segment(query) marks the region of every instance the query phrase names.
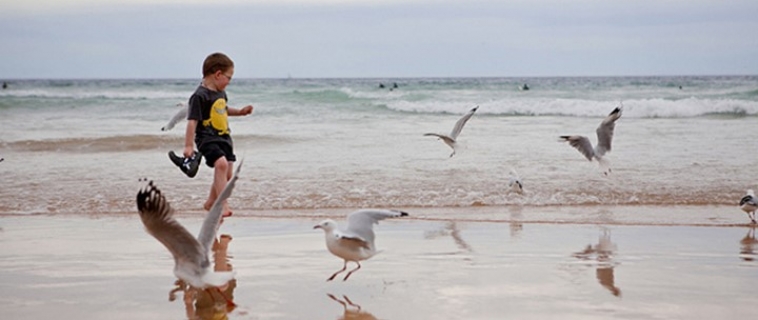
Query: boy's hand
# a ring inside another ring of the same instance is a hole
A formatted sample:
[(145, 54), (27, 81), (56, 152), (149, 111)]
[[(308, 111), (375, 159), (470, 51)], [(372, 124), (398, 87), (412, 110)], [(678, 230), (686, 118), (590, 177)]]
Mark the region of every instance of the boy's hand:
[(249, 106), (246, 106), (241, 109), (240, 110), (240, 114), (243, 115), (247, 115), (252, 113), (253, 111), (253, 106), (251, 105), (247, 105)]
[(189, 158), (193, 156), (194, 154), (194, 150), (192, 146), (189, 146), (184, 148), (183, 154), (185, 158)]

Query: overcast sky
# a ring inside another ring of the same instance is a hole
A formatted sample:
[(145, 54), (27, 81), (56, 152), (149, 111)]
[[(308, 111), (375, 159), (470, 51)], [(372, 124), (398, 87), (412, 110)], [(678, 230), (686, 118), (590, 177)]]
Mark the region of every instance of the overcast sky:
[(328, 77), (480, 77), (658, 75), (705, 75), (758, 74), (758, 0), (462, 0), (458, 1), (436, 0), (205, 0), (0, 0), (0, 79), (37, 78), (200, 78), (203, 58), (214, 51), (226, 52), (235, 62), (237, 78)]

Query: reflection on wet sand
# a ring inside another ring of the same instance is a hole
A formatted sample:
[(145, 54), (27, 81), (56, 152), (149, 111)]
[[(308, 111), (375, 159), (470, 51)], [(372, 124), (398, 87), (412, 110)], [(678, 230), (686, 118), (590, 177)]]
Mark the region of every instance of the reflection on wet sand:
[(450, 221), (445, 224), (445, 226), (440, 230), (425, 232), (425, 239), (434, 239), (439, 237), (448, 236), (448, 235), (452, 237), (457, 247), (462, 250), (468, 252), (473, 252), (473, 248), (462, 238), (461, 233), (456, 221)]
[[(229, 313), (235, 309), (236, 305), (233, 301), (234, 297), (233, 292), (236, 287), (236, 279), (233, 279), (225, 285), (220, 287), (201, 289), (194, 288), (179, 280), (175, 282), (176, 288), (170, 291), (169, 296), (169, 301), (174, 301), (176, 298), (176, 293), (180, 291), (183, 293), (183, 298), (187, 319), (193, 320), (218, 319), (227, 319)], [(214, 241), (212, 249), (213, 255), (214, 271), (232, 271), (232, 266), (229, 259), (228, 253), (228, 245), (232, 238), (230, 235), (224, 234)]]
[(343, 315), (337, 319), (340, 320), (345, 319), (368, 320), (377, 319), (376, 317), (369, 313), (361, 310), (363, 309), (360, 306), (352, 302), (347, 296), (343, 295), (343, 300), (340, 299), (331, 294), (327, 294), (328, 297), (337, 302), (343, 306)]
[(756, 256), (755, 250), (755, 246), (758, 245), (758, 240), (756, 240), (755, 234), (756, 226), (751, 226), (748, 230), (747, 234), (740, 241), (740, 258), (745, 261), (754, 261)]
[(597, 261), (596, 270), (596, 277), (600, 284), (611, 292), (614, 296), (621, 297), (621, 290), (615, 284), (615, 278), (614, 273), (615, 263), (613, 260), (613, 254), (616, 249), (616, 245), (611, 240), (610, 230), (604, 228), (603, 231), (599, 238), (598, 243), (594, 245), (589, 244), (581, 251), (573, 254), (574, 257), (584, 260), (589, 260), (593, 258)]
[(523, 217), (522, 213), (523, 207), (521, 206), (509, 206), (510, 217), (510, 221), (509, 225), (510, 235), (513, 238), (519, 238), (521, 233), (523, 229), (523, 224), (521, 221)]

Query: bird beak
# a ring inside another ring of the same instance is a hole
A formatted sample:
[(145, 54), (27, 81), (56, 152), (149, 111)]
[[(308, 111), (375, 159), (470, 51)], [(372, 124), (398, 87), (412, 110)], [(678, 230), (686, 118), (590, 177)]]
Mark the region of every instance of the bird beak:
[(312, 228), (315, 229), (323, 228), (320, 226), (322, 225), (316, 225)]

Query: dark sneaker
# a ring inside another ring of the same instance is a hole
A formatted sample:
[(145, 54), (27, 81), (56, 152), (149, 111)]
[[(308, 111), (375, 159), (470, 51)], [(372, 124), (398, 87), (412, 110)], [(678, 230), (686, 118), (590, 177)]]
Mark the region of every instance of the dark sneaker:
[(193, 178), (196, 174), (199, 168), (202, 156), (199, 152), (195, 151), (192, 157), (189, 158), (181, 157), (175, 154), (174, 151), (169, 151), (168, 155), (170, 159), (174, 164), (180, 168), (182, 172), (186, 174), (188, 177)]

